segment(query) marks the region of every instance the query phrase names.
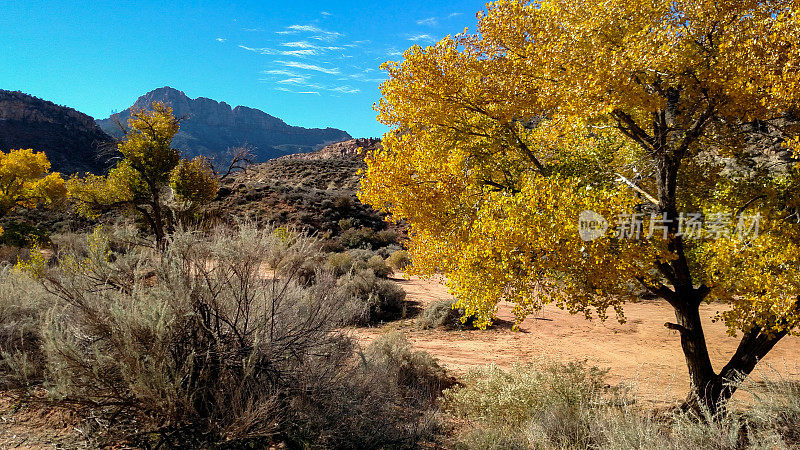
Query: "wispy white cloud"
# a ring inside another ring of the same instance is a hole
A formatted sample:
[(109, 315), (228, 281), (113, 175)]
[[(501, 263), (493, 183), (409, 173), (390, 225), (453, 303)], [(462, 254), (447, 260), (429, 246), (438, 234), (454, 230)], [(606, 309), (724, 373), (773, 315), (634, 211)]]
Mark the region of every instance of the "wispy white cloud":
[(226, 41), (226, 39), (219, 37), (215, 39), (217, 40), (215, 41), (222, 43)]
[(286, 84), (301, 84), (305, 83), (307, 79), (304, 77), (296, 77), (294, 78), (290, 78), (277, 81), (277, 83)]
[(438, 25), (438, 19), (435, 17), (428, 17), (430, 18), (421, 19), (416, 21), (417, 24), (420, 25), (430, 26), (434, 26)]
[[(386, 49), (386, 54), (389, 56), (402, 56), (403, 52), (399, 50), (395, 47), (390, 47)], [(380, 59), (384, 57), (380, 56), (377, 58)]]
[(299, 49), (295, 50), (281, 51), (279, 53), (284, 56), (288, 56), (305, 57), (314, 56), (319, 54), (319, 51), (312, 49)]
[(453, 12), (447, 16), (448, 19), (462, 15), (464, 13), (457, 12)]
[(294, 61), (280, 61), (276, 61), (276, 62), (285, 66), (294, 68), (307, 70), (316, 71), (328, 74), (339, 74), (340, 72), (338, 68), (327, 68), (320, 66), (312, 64), (308, 64)]
[(320, 95), (320, 93), (316, 91), (296, 91), (283, 87), (279, 87), (274, 88), (277, 90), (296, 94), (305, 94)]
[[(380, 83), (386, 80), (379, 78), (371, 78), (367, 77), (364, 73), (355, 73), (345, 77), (339, 78), (339, 81), (344, 81), (351, 80), (360, 82), (375, 83)], [(363, 72), (367, 72), (366, 70)]]
[(316, 46), (306, 41), (295, 41), (293, 42), (285, 42), (280, 44), (280, 45), (288, 47), (303, 48), (315, 48)]
[(416, 34), (408, 37), (408, 40), (414, 42), (433, 42), (434, 38), (431, 36), (427, 34)]
[(360, 92), (360, 89), (351, 87), (349, 86), (340, 86), (330, 89), (331, 91), (340, 93), (345, 94), (355, 94)]
[[(343, 34), (338, 32), (325, 30), (314, 25), (301, 25), (295, 24), (287, 27), (287, 32), (297, 32), (316, 33), (315, 35), (309, 36), (313, 39), (325, 41), (331, 41), (339, 38), (343, 36)], [(278, 33), (285, 34), (279, 31)]]
[(242, 28), (243, 31), (250, 32), (261, 32), (266, 31), (262, 28)]
[(297, 74), (297, 73), (285, 70), (265, 70), (260, 72), (263, 74), (284, 76), (291, 77), (301, 77), (301, 75)]
[(331, 16), (332, 14), (326, 11), (322, 11), (320, 14), (324, 16)]
[(343, 47), (335, 46), (322, 46), (311, 43), (307, 41), (295, 41), (291, 42), (286, 42), (279, 44), (282, 46), (301, 49), (306, 50), (312, 50), (317, 52), (313, 54), (318, 54), (327, 51), (334, 51), (343, 50)]
[(276, 54), (274, 50), (269, 48), (256, 48), (250, 47), (243, 45), (239, 44), (238, 47), (243, 49), (249, 51), (266, 55)]
[(284, 56), (299, 57), (303, 58), (320, 55), (325, 51), (341, 50), (341, 47), (324, 47), (302, 48), (298, 48), (291, 50), (282, 50), (265, 47), (259, 48), (250, 47), (243, 45), (237, 46), (245, 50), (264, 55), (273, 55)]
[(291, 25), (287, 27), (287, 29), (292, 30), (303, 32), (319, 32), (323, 31), (323, 30), (313, 25)]

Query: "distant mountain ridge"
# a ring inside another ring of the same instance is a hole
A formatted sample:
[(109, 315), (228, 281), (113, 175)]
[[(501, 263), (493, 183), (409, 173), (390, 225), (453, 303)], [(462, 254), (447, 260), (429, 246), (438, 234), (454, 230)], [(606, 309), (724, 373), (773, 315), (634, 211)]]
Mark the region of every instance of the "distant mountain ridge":
[(44, 151), (52, 165), (52, 170), (67, 174), (88, 172), (102, 173), (112, 164), (111, 159), (116, 153), (112, 137), (101, 130), (92, 117), (69, 108), (17, 91), (0, 90), (0, 150), (6, 151), (19, 148), (31, 148), (37, 151)]
[(280, 157), (279, 159), (299, 159), (314, 160), (334, 158), (353, 158), (363, 160), (366, 155), (381, 148), (381, 138), (356, 138), (327, 145), (321, 149), (310, 153), (298, 153)]
[(204, 155), (224, 160), (227, 149), (249, 144), (255, 156), (255, 162), (262, 162), (288, 154), (311, 152), (331, 143), (351, 139), (350, 135), (342, 130), (331, 128), (306, 128), (288, 125), (282, 120), (257, 109), (241, 106), (232, 107), (226, 103), (202, 97), (191, 99), (182, 91), (169, 87), (162, 87), (149, 92), (141, 97), (129, 108), (106, 119), (97, 120), (98, 125), (105, 131), (113, 136), (122, 136), (116, 122), (126, 125), (132, 110), (149, 108), (154, 101), (162, 102), (172, 107), (176, 116), (185, 118), (181, 125), (181, 129), (173, 140), (173, 147), (181, 149), (187, 156)]

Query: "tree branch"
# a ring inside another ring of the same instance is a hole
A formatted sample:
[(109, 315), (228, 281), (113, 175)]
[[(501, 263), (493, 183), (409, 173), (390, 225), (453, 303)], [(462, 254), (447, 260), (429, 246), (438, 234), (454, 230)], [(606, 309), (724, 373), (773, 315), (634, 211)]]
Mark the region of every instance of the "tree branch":
[(618, 180), (623, 182), (637, 192), (641, 194), (649, 201), (654, 205), (660, 204), (656, 198), (639, 187), (634, 183), (630, 180), (621, 174), (617, 173), (614, 174), (620, 179)]
[(622, 132), (642, 146), (646, 151), (652, 151), (655, 147), (655, 139), (645, 131), (626, 113), (620, 110), (614, 110), (612, 114), (618, 121), (618, 127)]

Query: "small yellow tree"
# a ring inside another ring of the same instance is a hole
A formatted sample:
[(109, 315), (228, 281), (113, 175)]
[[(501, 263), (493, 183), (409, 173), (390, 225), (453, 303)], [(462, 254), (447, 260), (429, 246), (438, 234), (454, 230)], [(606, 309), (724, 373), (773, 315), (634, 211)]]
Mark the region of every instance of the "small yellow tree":
[[(692, 386), (690, 400), (716, 410), (736, 389), (729, 381), (746, 375), (800, 320), (800, 173), (792, 160), (761, 164), (768, 154), (758, 139), (797, 146), (797, 109), (800, 104), (800, 5), (797, 1), (552, 0), (530, 1), (500, 0), (479, 16), (478, 33), (445, 38), (432, 47), (408, 49), (402, 62), (385, 64), (389, 74), (378, 108), (380, 121), (392, 127), (383, 139), (383, 149), (368, 158), (361, 199), (410, 223), (410, 248), (417, 273), (444, 272), (460, 305), (482, 325), (490, 324), (499, 299), (514, 301), (517, 320), (549, 303), (589, 316), (614, 310), (622, 321), (624, 301), (636, 297), (630, 286), (637, 285), (664, 299), (674, 310), (676, 320), (666, 325), (679, 332)], [(718, 372), (712, 366), (699, 311), (700, 304), (711, 300), (728, 304), (719, 315), (731, 334), (742, 333), (739, 348)], [(580, 218), (597, 234), (581, 239)], [(753, 230), (753, 218), (760, 218), (760, 233), (738, 233)]]
[(6, 152), (0, 151), (0, 219), (17, 207), (32, 208), (43, 205), (49, 205), (64, 198), (66, 194), (65, 182), (59, 173), (50, 173), (50, 163), (44, 152), (35, 152), (31, 149), (17, 149)]
[(155, 101), (151, 110), (133, 111), (128, 124), (129, 128), (118, 148), (124, 158), (105, 176), (89, 175), (85, 178), (72, 177), (68, 183), (69, 196), (76, 201), (77, 212), (86, 216), (94, 216), (103, 210), (121, 208), (135, 212), (145, 219), (153, 232), (158, 245), (162, 246), (167, 235), (174, 226), (174, 212), (167, 206), (170, 200), (176, 200), (187, 209), (196, 208), (212, 200), (217, 190), (218, 183), (217, 178), (207, 160), (199, 157), (189, 161), (181, 158), (180, 151), (171, 147), (171, 141), (180, 128), (180, 120), (172, 114), (172, 109)]

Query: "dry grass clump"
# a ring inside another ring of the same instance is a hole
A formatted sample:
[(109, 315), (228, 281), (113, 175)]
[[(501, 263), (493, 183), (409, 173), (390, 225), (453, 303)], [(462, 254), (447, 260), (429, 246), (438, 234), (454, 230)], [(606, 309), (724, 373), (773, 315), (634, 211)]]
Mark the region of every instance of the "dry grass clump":
[(753, 383), (745, 381), (740, 390), (751, 394), (750, 401), (741, 409), (733, 405), (715, 416), (706, 412), (699, 415), (676, 408), (670, 413), (657, 414), (637, 407), (634, 397), (621, 389), (608, 386), (605, 382), (605, 372), (581, 363), (556, 363), (544, 361), (535, 364), (521, 365), (505, 370), (493, 366), (470, 373), (464, 380), (464, 385), (445, 391), (445, 410), (470, 424), (456, 434), (453, 447), (467, 449), (539, 448), (544, 449), (681, 449), (692, 448), (715, 449), (781, 449), (796, 448), (800, 443), (797, 430), (800, 423), (800, 389), (796, 383), (780, 382)]
[(51, 304), (51, 297), (38, 282), (21, 273), (14, 273), (10, 266), (0, 268), (0, 389), (18, 389), (32, 387), (41, 381), (45, 365), (41, 332), (47, 309)]

